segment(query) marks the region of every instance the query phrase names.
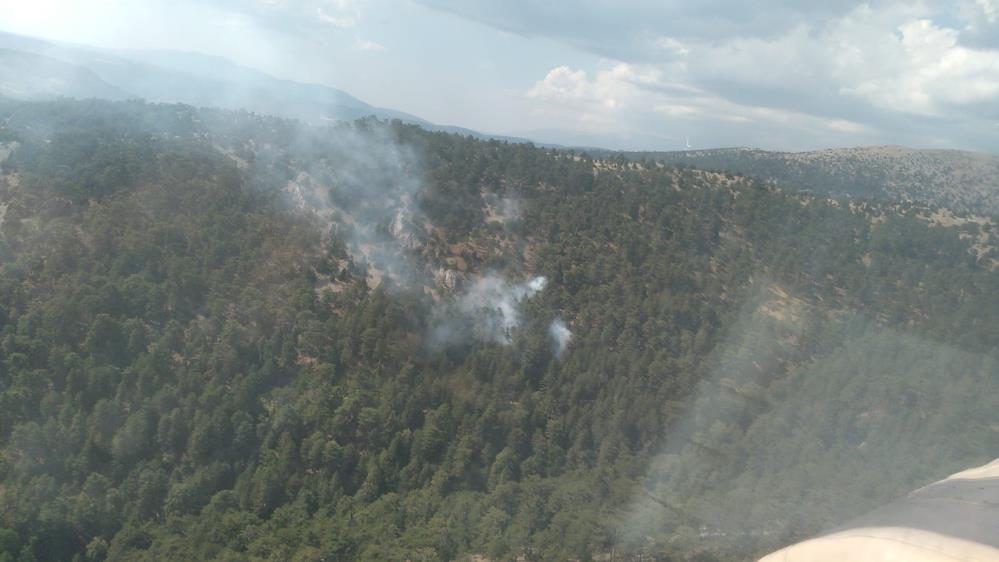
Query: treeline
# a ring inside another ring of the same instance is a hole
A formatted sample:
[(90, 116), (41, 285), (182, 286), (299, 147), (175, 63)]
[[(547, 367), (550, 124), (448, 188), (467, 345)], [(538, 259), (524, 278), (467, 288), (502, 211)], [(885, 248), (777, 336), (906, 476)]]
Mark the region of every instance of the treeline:
[(744, 148), (731, 148), (666, 152), (650, 152), (604, 153), (605, 156), (622, 157), (637, 161), (656, 162), (672, 166), (684, 166), (755, 177), (775, 182), (784, 189), (805, 190), (824, 196), (869, 199), (885, 202), (913, 201), (921, 205), (949, 208), (963, 213), (991, 215), (999, 215), (999, 197), (995, 189), (995, 178), (999, 172), (999, 156), (990, 153), (953, 150), (924, 150), (895, 146), (874, 146), (802, 152), (778, 152)]

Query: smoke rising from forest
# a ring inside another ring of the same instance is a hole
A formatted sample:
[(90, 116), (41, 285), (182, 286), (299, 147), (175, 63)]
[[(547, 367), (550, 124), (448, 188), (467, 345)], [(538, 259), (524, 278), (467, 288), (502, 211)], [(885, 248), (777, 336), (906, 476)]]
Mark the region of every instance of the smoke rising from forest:
[(562, 354), (566, 351), (571, 341), (572, 333), (562, 318), (557, 318), (549, 324), (548, 331), (549, 335), (552, 339), (554, 351), (556, 358), (561, 358)]
[[(436, 320), (431, 336), (433, 346), (444, 346), (468, 339), (510, 345), (524, 320), (523, 304), (546, 287), (548, 280), (541, 275), (519, 283), (498, 272), (479, 274), (471, 273), (467, 279), (452, 286), (442, 286), (433, 276), (444, 264), (434, 262), (424, 251), (432, 222), (419, 206), (420, 197), (427, 188), (422, 179), (422, 166), (418, 152), (395, 137), (390, 126), (380, 123), (364, 122), (358, 125), (311, 130), (297, 142), (293, 150), (322, 155), (307, 170), (299, 171), (285, 188), (297, 207), (316, 214), (320, 220), (334, 224), (331, 235), (343, 238), (353, 259), (366, 265), (369, 285), (387, 283), (394, 289), (420, 293), (426, 286), (441, 292), (442, 298), (432, 315)], [(522, 218), (522, 204), (513, 197), (488, 194), (483, 199), (486, 222), (499, 222), (507, 225)], [(564, 351), (572, 334), (560, 319), (549, 330), (557, 356)]]
[(301, 209), (315, 212), (319, 218), (332, 224), (332, 234), (345, 240), (352, 256), (368, 265), (368, 277), (376, 286), (389, 279), (396, 286), (411, 290), (420, 284), (421, 269), (411, 253), (421, 244), (421, 225), (427, 221), (416, 201), (422, 186), (419, 173), (422, 168), (413, 149), (394, 138), (389, 127), (380, 123), (362, 122), (358, 124), (307, 130), (292, 148), (307, 155), (318, 155), (306, 170), (299, 171), (287, 184), (286, 190)]
[(520, 305), (527, 299), (543, 290), (548, 282), (545, 277), (539, 276), (525, 282), (513, 284), (501, 277), (493, 275), (487, 275), (476, 280), (459, 299), (459, 309), (464, 315), (473, 320), (473, 332), (478, 339), (495, 342), (506, 345), (512, 342), (513, 332), (520, 326), (522, 313)]
[(523, 321), (523, 306), (526, 301), (544, 290), (548, 282), (547, 278), (538, 276), (524, 282), (514, 283), (497, 274), (487, 274), (472, 281), (453, 303), (439, 307), (431, 338), (432, 346), (443, 347), (467, 342), (471, 339), (503, 345), (510, 345)]

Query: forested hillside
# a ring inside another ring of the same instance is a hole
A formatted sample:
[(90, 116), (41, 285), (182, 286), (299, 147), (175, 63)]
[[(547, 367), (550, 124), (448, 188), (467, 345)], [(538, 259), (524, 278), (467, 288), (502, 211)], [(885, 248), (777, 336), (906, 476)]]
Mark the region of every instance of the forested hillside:
[(885, 200), (908, 200), (919, 204), (942, 206), (969, 213), (999, 214), (999, 154), (954, 150), (923, 150), (897, 146), (871, 146), (802, 152), (776, 152), (745, 148), (698, 150), (652, 153), (629, 153), (630, 158), (651, 159), (670, 165), (686, 165), (704, 169), (718, 170), (776, 181), (783, 189), (808, 190), (818, 194)]
[(410, 125), (370, 121), (320, 128), (257, 115), (132, 102), (0, 103), (0, 561), (63, 560), (516, 560), (749, 560), (961, 468), (991, 460), (999, 449), (999, 283), (994, 220), (905, 204), (830, 200), (735, 176), (427, 132)]

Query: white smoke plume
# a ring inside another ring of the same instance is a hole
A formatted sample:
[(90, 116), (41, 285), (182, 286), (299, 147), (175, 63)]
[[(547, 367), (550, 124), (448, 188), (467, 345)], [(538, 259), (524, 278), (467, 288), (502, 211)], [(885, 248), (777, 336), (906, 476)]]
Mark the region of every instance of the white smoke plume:
[[(444, 286), (443, 302), (438, 303), (433, 311), (434, 323), (430, 339), (432, 347), (442, 347), (472, 340), (510, 345), (523, 321), (523, 303), (546, 287), (548, 280), (541, 275), (518, 283), (497, 273), (461, 274), (462, 279), (445, 264), (435, 262), (423, 251), (430, 238), (431, 221), (419, 207), (420, 194), (425, 190), (422, 160), (417, 149), (398, 138), (389, 125), (373, 122), (308, 130), (289, 149), (293, 179), (288, 180), (285, 191), (299, 209), (316, 214), (321, 223), (330, 224), (330, 234), (344, 241), (354, 262), (364, 267), (369, 286), (375, 287), (390, 279), (392, 287), (406, 291), (423, 291), (428, 286)], [(485, 223), (494, 223), (508, 229), (522, 218), (523, 211), (520, 201), (514, 197), (485, 194)], [(569, 331), (563, 322), (551, 331), (557, 355), (568, 345)]]
[(369, 284), (375, 286), (388, 276), (398, 285), (418, 287), (422, 284), (414, 279), (422, 273), (421, 265), (413, 262), (411, 252), (419, 247), (425, 235), (421, 227), (426, 221), (415, 200), (422, 187), (419, 159), (414, 149), (395, 138), (390, 126), (375, 121), (353, 124), (309, 130), (290, 147), (290, 155), (296, 164), (300, 153), (309, 156), (307, 169), (293, 167), (294, 178), (289, 180), (285, 190), (299, 208), (316, 213), (320, 219), (331, 224), (336, 235), (346, 241), (352, 255), (367, 266)]
[(476, 278), (460, 296), (452, 307), (442, 309), (432, 339), (434, 345), (445, 346), (465, 341), (471, 338), (476, 340), (507, 345), (512, 343), (514, 334), (522, 322), (522, 308), (525, 301), (543, 290), (547, 284), (547, 277), (538, 276), (522, 283), (513, 283), (499, 276), (491, 274)]
[(464, 315), (473, 320), (474, 333), (478, 339), (504, 344), (511, 344), (513, 331), (518, 328), (521, 322), (521, 305), (524, 300), (543, 290), (547, 284), (547, 278), (540, 276), (523, 283), (513, 284), (500, 277), (490, 275), (477, 279), (459, 301), (459, 308)]
[(550, 323), (548, 329), (548, 333), (552, 340), (556, 358), (560, 358), (567, 349), (572, 337), (572, 332), (561, 318), (557, 318)]
[(519, 199), (512, 197), (501, 197), (492, 193), (485, 198), (486, 205), (486, 222), (504, 225), (508, 225), (513, 222), (521, 220), (523, 215), (522, 207)]

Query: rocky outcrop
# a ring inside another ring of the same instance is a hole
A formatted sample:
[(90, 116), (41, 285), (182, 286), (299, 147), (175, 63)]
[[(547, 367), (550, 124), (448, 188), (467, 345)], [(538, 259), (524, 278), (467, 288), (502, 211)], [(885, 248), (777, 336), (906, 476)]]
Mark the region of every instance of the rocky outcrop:
[(403, 248), (407, 250), (415, 250), (421, 247), (421, 243), (419, 237), (415, 234), (411, 224), (407, 219), (409, 213), (404, 209), (399, 209), (396, 214), (389, 228), (389, 233), (396, 242)]
[(457, 270), (441, 267), (434, 272), (434, 282), (436, 287), (450, 291), (452, 291), (459, 287), (464, 278), (463, 274)]

